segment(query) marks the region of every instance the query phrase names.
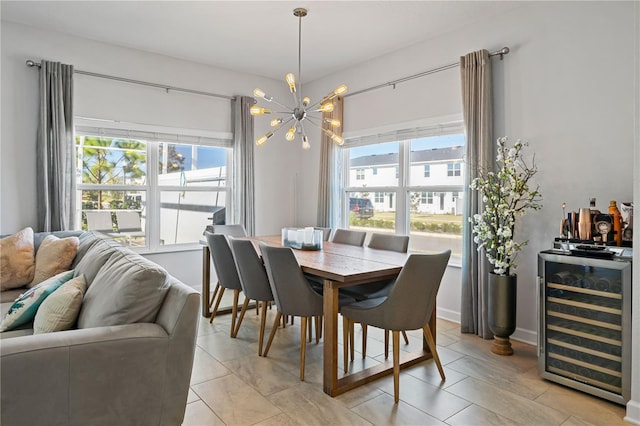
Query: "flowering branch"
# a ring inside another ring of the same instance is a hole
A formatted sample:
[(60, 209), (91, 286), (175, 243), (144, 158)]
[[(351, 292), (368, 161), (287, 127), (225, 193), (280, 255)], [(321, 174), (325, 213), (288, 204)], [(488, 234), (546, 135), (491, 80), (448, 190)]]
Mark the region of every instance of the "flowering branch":
[(540, 202), (542, 198), (537, 185), (535, 189), (530, 188), (529, 181), (537, 172), (534, 156), (530, 167), (522, 158), (522, 149), (529, 144), (518, 139), (511, 148), (507, 147), (508, 137), (502, 137), (497, 140), (497, 171), (479, 171), (479, 177), (472, 180), (470, 188), (479, 192), (485, 205), (484, 210), (470, 218), (474, 235), (474, 241), (478, 246), (478, 251), (484, 250), (488, 260), (494, 266), (494, 273), (501, 275), (511, 275), (511, 269), (516, 268), (515, 259), (518, 253), (528, 242), (517, 243), (513, 240), (516, 219), (525, 214), (528, 209), (537, 210), (542, 208)]

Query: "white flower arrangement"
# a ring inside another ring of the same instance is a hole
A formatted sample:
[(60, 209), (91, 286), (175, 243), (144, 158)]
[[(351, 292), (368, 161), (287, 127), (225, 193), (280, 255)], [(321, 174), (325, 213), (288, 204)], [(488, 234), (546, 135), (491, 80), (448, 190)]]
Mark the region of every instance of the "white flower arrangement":
[(543, 206), (538, 202), (542, 200), (538, 185), (533, 191), (529, 186), (529, 180), (537, 171), (534, 158), (530, 167), (526, 164), (522, 157), (522, 149), (529, 144), (518, 139), (512, 147), (507, 146), (508, 137), (497, 138), (497, 171), (479, 171), (479, 177), (473, 179), (470, 188), (479, 192), (485, 205), (483, 211), (469, 218), (474, 236), (474, 241), (478, 246), (478, 251), (484, 250), (489, 263), (493, 265), (495, 274), (502, 275), (511, 275), (511, 270), (516, 268), (515, 259), (519, 251), (526, 245), (527, 241), (519, 243), (514, 241), (514, 231), (516, 219), (525, 214), (528, 209), (539, 210)]

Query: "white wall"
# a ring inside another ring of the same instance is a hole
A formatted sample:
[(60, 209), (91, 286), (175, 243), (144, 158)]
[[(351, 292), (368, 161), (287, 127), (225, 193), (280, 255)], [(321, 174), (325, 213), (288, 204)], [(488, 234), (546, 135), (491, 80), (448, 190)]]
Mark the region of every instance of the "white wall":
[[(494, 73), (495, 137), (506, 135), (530, 140), (530, 153), (535, 153), (539, 171), (536, 179), (544, 198), (542, 211), (529, 214), (520, 223), (516, 237), (530, 242), (519, 257), (518, 332), (513, 336), (535, 342), (537, 253), (551, 246), (559, 226), (564, 201), (570, 211), (586, 206), (590, 197), (596, 197), (598, 209), (607, 210), (609, 200), (632, 201), (633, 171), (633, 105), (637, 94), (633, 90), (634, 36), (634, 7), (632, 2), (543, 2), (518, 7), (492, 19), (368, 62), (309, 85), (317, 94), (322, 94), (342, 82), (354, 91), (454, 62), (468, 52), (484, 48), (493, 51), (509, 45), (511, 52), (503, 61), (493, 58)], [(348, 132), (437, 116), (461, 113), (459, 69), (455, 68), (398, 85), (395, 89), (387, 88), (345, 98), (344, 130)], [(298, 199), (300, 223), (315, 223), (316, 210), (304, 210), (303, 205), (310, 205), (317, 195), (319, 151), (315, 145), (302, 163), (307, 191)], [(459, 312), (459, 289), (459, 274), (450, 274), (444, 281), (439, 300), (439, 307), (446, 311)]]

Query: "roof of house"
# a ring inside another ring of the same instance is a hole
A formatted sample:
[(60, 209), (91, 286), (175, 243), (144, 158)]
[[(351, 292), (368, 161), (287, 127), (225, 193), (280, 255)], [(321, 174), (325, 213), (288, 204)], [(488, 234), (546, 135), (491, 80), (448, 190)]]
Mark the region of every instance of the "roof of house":
[[(449, 161), (456, 160), (462, 160), (465, 151), (459, 147), (441, 148), (436, 148), (428, 150), (411, 151), (411, 163), (428, 163)], [(351, 159), (349, 167), (383, 166), (382, 165), (398, 165), (398, 153), (388, 153), (386, 154), (376, 154), (359, 157)]]

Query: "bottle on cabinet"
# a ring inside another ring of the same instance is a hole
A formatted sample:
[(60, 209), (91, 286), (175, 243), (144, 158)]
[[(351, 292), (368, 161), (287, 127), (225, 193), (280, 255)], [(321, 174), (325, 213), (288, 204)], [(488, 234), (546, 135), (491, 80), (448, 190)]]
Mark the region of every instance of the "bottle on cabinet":
[(613, 226), (614, 234), (614, 238), (617, 246), (622, 246), (622, 217), (620, 212), (615, 201), (611, 200), (609, 207), (609, 213), (612, 217)]

